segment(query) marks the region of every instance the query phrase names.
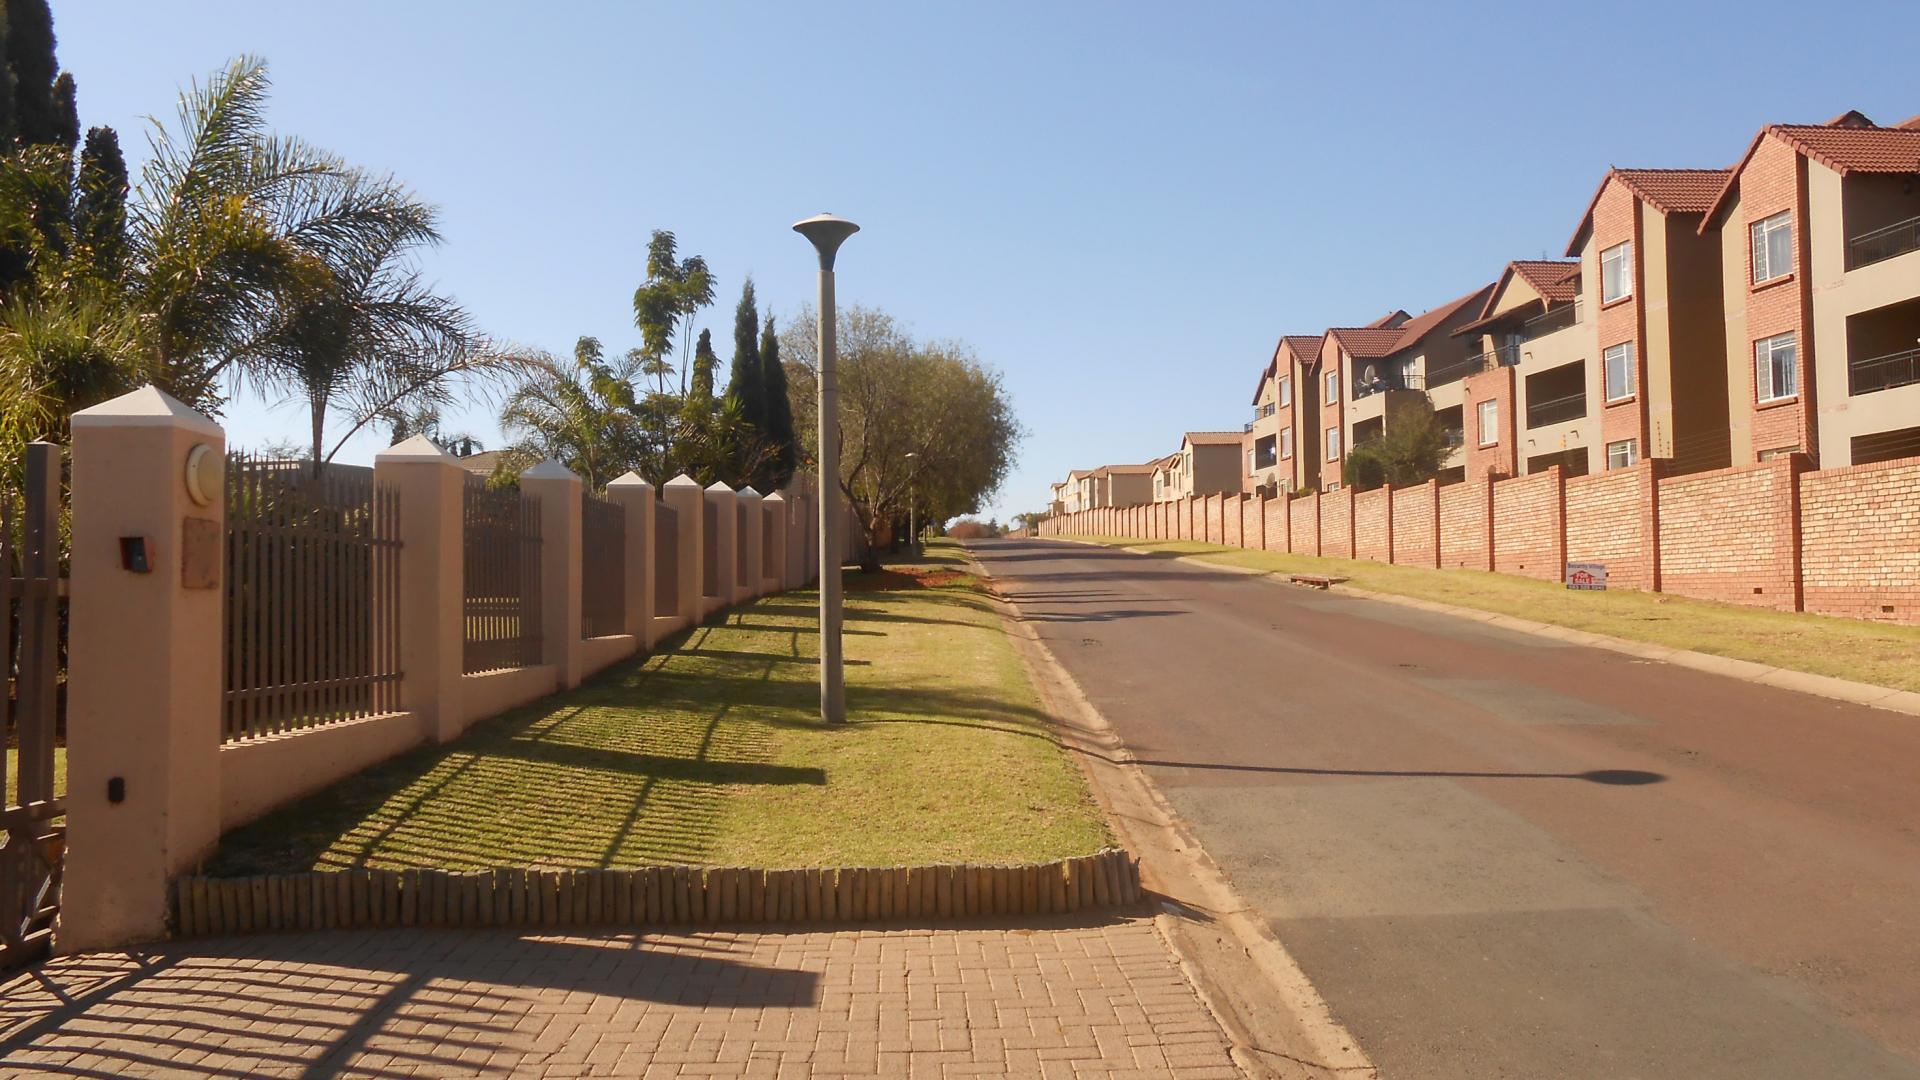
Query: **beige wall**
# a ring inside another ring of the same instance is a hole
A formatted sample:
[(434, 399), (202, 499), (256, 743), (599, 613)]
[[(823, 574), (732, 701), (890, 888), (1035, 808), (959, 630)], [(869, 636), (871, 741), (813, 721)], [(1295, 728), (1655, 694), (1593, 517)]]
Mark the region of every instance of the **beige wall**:
[[(1827, 468), (1850, 464), (1852, 439), (1857, 436), (1920, 425), (1920, 383), (1856, 396), (1850, 394), (1848, 318), (1920, 297), (1920, 250), (1848, 271), (1845, 263), (1846, 235), (1843, 178), (1822, 164), (1807, 162), (1809, 237), (1812, 264), (1813, 350), (1819, 462)], [(1877, 353), (1886, 340), (1863, 345), (1864, 359)], [(1903, 348), (1920, 347), (1910, 339)], [(1920, 336), (1918, 324), (1909, 338)], [(1890, 341), (1893, 330), (1882, 336)]]

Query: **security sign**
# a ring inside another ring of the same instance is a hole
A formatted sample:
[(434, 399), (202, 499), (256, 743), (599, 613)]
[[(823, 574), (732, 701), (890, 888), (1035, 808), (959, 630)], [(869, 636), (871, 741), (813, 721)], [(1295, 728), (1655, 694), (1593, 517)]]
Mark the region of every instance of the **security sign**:
[(1566, 564), (1566, 588), (1576, 590), (1605, 590), (1607, 586), (1607, 568), (1605, 564), (1597, 563), (1570, 563)]

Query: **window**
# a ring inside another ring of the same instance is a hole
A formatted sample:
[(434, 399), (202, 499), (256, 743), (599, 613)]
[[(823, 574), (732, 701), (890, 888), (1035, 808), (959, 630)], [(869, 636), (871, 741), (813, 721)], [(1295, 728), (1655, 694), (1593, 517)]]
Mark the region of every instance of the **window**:
[(1280, 431), (1280, 458), (1289, 459), (1293, 456), (1293, 437), (1291, 428), (1285, 428)]
[(1291, 389), (1290, 376), (1281, 376), (1278, 381), (1277, 389), (1278, 397), (1278, 404), (1283, 407), (1291, 405)]
[(1605, 386), (1605, 398), (1609, 403), (1631, 397), (1635, 392), (1635, 377), (1634, 348), (1631, 342), (1609, 346), (1603, 353)]
[(1340, 429), (1336, 427), (1330, 427), (1325, 430), (1326, 450), (1326, 461), (1337, 461), (1340, 457)]
[(1791, 213), (1784, 210), (1751, 225), (1752, 249), (1752, 281), (1756, 285), (1788, 274), (1793, 270)]
[(1478, 441), (1480, 446), (1488, 446), (1496, 444), (1498, 440), (1498, 425), (1497, 402), (1493, 400), (1484, 400), (1477, 404)]
[(1330, 403), (1338, 401), (1340, 396), (1337, 371), (1329, 371), (1325, 378), (1325, 402)]
[(1797, 351), (1795, 334), (1790, 332), (1758, 341), (1754, 344), (1756, 394), (1758, 402), (1763, 403), (1789, 398), (1797, 394)]
[(1625, 468), (1633, 465), (1638, 462), (1637, 440), (1630, 439), (1607, 444), (1607, 468), (1611, 470)]
[(1632, 249), (1631, 241), (1604, 250), (1601, 254), (1601, 298), (1603, 303), (1609, 303), (1629, 295), (1633, 292)]
[(1248, 475), (1252, 475), (1256, 470), (1256, 451), (1250, 448), (1247, 452), (1247, 471)]
[(1400, 365), (1400, 387), (1404, 389), (1419, 389), (1419, 374), (1424, 361), (1424, 356), (1417, 356), (1404, 359)]

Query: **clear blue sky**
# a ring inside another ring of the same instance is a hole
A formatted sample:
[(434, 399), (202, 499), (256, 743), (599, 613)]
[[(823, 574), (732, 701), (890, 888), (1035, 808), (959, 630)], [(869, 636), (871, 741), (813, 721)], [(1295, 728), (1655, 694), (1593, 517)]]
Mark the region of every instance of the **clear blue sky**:
[[(428, 270), (496, 335), (561, 352), (586, 333), (619, 351), (637, 342), (629, 307), (650, 229), (671, 228), (720, 275), (720, 300), (705, 321), (725, 344), (743, 275), (783, 319), (811, 298), (811, 256), (790, 222), (824, 209), (865, 227), (841, 254), (840, 300), (884, 307), (925, 336), (964, 338), (1005, 375), (1029, 434), (995, 514), (1042, 507), (1047, 483), (1072, 468), (1165, 454), (1187, 428), (1237, 428), (1277, 336), (1364, 321), (1397, 306), (1416, 312), (1490, 281), (1509, 258), (1558, 256), (1605, 167), (1729, 165), (1764, 122), (1821, 120), (1852, 106), (1885, 123), (1920, 112), (1920, 4), (1842, 3), (1487, 5), (1470, 15), (1440, 4), (694, 4), (53, 0), (62, 63), (77, 76), (83, 124), (115, 125), (136, 165), (145, 152), (143, 116), (170, 117), (179, 87), (245, 51), (268, 58), (276, 84), (272, 123), (367, 166), (391, 170), (443, 209), (446, 240)], [(237, 445), (298, 436), (298, 415), (241, 400), (227, 418)], [(496, 445), (490, 410), (476, 406), (462, 425)], [(379, 441), (363, 438), (346, 457), (366, 461)]]

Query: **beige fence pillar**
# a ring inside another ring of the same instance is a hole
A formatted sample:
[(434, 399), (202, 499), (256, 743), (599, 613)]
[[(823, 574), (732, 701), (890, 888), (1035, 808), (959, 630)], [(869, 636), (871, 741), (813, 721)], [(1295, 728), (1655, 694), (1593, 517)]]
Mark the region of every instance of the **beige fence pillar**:
[(704, 490), (704, 503), (707, 525), (711, 532), (705, 539), (705, 552), (712, 564), (706, 568), (703, 595), (705, 601), (703, 616), (731, 606), (735, 598), (737, 528), (735, 511), (736, 493), (723, 482), (717, 481)]
[(676, 616), (689, 625), (698, 623), (705, 613), (703, 590), (705, 539), (704, 516), (704, 494), (699, 483), (682, 473), (669, 481), (662, 487), (662, 498), (676, 513), (677, 607)]
[(464, 712), (459, 699), (464, 662), (464, 486), (468, 475), (458, 461), (420, 434), (375, 455), (375, 483), (391, 487), (397, 495), (400, 536), (397, 633), (402, 677), (399, 695), (401, 707), (417, 715), (425, 738), (441, 743), (461, 734)]
[(541, 606), (542, 662), (554, 668), (557, 687), (564, 690), (579, 685), (583, 668), (581, 595), (582, 579), (582, 480), (563, 464), (550, 460), (533, 466), (520, 475), (521, 492), (538, 499), (541, 528), (539, 585)]
[(736, 564), (735, 597), (737, 602), (747, 602), (763, 593), (762, 497), (758, 491), (749, 485), (736, 494)]
[(216, 424), (151, 386), (74, 414), (72, 425), (67, 847), (56, 948), (64, 954), (164, 937), (169, 879), (196, 866), (215, 846), (220, 832), (220, 754), (223, 692), (224, 434)]
[(766, 593), (782, 591), (789, 587), (790, 572), (789, 551), (789, 505), (785, 496), (777, 490), (763, 501), (763, 511), (765, 522), (763, 581), (762, 590)]
[(634, 636), (642, 650), (650, 650), (656, 640), (654, 611), (656, 599), (655, 554), (656, 507), (655, 490), (643, 477), (631, 471), (607, 484), (607, 498), (623, 508), (625, 539), (624, 566), (624, 632)]

